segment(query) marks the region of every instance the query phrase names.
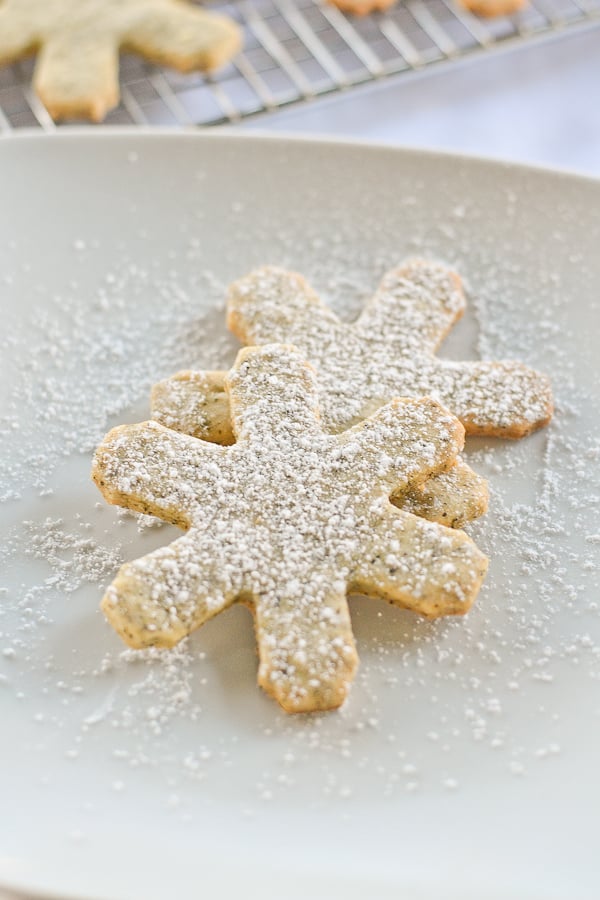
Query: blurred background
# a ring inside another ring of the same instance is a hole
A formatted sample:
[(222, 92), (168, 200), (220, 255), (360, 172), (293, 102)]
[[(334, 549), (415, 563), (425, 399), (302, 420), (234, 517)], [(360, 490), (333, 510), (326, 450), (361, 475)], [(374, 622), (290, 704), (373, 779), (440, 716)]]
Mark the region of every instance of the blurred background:
[[(138, 56), (123, 54), (121, 61), (122, 103), (97, 127), (131, 125), (222, 127), (313, 134), (326, 133), (406, 145), (439, 148), (562, 167), (600, 176), (600, 105), (596, 96), (600, 78), (600, 0), (532, 0), (515, 14), (483, 18), (450, 0), (402, 0), (386, 11), (357, 17), (319, 0), (240, 0), (236, 2), (208, 4), (208, 8), (228, 14), (244, 27), (244, 51), (215, 75), (183, 74), (155, 67)], [(31, 88), (33, 57), (0, 69), (0, 132), (28, 128), (51, 130), (57, 127)]]

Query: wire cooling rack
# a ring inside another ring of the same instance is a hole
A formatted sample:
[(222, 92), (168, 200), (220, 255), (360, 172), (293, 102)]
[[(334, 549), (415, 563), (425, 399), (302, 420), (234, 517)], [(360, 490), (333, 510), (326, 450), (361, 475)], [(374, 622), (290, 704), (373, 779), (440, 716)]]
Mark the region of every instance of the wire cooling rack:
[[(587, 27), (600, 26), (600, 0), (534, 0), (516, 16), (487, 20), (477, 18), (449, 0), (402, 0), (385, 14), (376, 13), (361, 19), (346, 16), (323, 0), (218, 0), (207, 5), (236, 19), (245, 30), (245, 50), (227, 67), (214, 76), (184, 75), (151, 66), (136, 56), (124, 55), (121, 62), (122, 103), (105, 120), (107, 124), (173, 125), (206, 125), (233, 122), (277, 108), (372, 81), (413, 71), (444, 61), (448, 62), (477, 53)], [(36, 126), (48, 130), (56, 127), (30, 87), (34, 61), (30, 59), (0, 70), (0, 131)]]

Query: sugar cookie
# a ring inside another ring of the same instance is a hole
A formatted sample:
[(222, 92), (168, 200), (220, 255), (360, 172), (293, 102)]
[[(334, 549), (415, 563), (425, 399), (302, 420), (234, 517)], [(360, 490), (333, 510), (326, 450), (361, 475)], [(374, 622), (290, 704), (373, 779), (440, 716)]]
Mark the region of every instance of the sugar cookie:
[(0, 65), (12, 62), (32, 52), (38, 53), (34, 77), (35, 89), (52, 117), (58, 119), (79, 117), (99, 121), (119, 102), (118, 65), (119, 49), (134, 51), (157, 63), (170, 66), (184, 72), (215, 69), (228, 61), (241, 47), (241, 33), (234, 20), (201, 9), (183, 0), (4, 0), (0, 6)]
[(235, 601), (247, 602), (255, 614), (259, 659), (259, 683), (290, 713), (336, 708), (344, 701), (358, 664), (346, 599), (348, 591), (358, 591), (432, 617), (466, 612), (477, 594), (488, 562), (468, 536), (399, 510), (389, 502), (390, 493), (420, 485), (427, 477), (450, 468), (462, 446), (465, 432), (457, 420), (432, 399), (395, 400), (358, 425), (336, 436), (323, 431), (319, 419), (316, 374), (295, 348), (275, 345), (243, 349), (226, 381), (235, 443), (228, 447), (208, 443), (151, 422), (112, 429), (96, 452), (92, 477), (108, 501), (157, 516), (189, 530), (177, 541), (121, 568), (102, 603), (107, 618), (132, 647), (171, 646)]
[(511, 15), (526, 7), (528, 0), (457, 0), (458, 4), (479, 16), (488, 18)]

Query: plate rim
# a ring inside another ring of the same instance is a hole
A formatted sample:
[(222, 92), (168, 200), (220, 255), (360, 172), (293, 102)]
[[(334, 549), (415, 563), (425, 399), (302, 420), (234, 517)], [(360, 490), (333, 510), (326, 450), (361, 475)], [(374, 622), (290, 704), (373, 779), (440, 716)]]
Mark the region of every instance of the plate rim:
[(178, 128), (167, 126), (94, 126), (78, 125), (64, 127), (51, 132), (44, 132), (32, 127), (25, 128), (10, 132), (0, 132), (0, 147), (15, 142), (69, 142), (79, 139), (97, 141), (132, 138), (207, 141), (226, 139), (232, 143), (245, 142), (267, 144), (300, 144), (321, 147), (343, 147), (377, 152), (383, 151), (405, 156), (421, 156), (429, 160), (437, 159), (519, 172), (536, 176), (550, 175), (562, 179), (600, 186), (600, 175), (594, 175), (565, 167), (547, 165), (540, 163), (524, 163), (500, 157), (476, 154), (409, 144), (395, 143), (324, 133), (310, 134), (264, 129), (245, 131), (236, 126), (216, 126), (202, 130), (189, 126)]

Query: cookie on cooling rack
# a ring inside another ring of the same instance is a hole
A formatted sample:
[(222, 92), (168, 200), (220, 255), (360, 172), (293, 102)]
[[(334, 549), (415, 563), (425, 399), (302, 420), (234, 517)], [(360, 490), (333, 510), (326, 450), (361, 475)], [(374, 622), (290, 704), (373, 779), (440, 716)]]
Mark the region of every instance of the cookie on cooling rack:
[(208, 71), (221, 66), (237, 53), (241, 45), (241, 31), (229, 17), (208, 12), (190, 4), (185, 0), (4, 0), (0, 6), (0, 65), (13, 62), (32, 52), (38, 53), (34, 77), (35, 90), (54, 119), (84, 118), (99, 122), (119, 101), (118, 64), (119, 49), (132, 50), (155, 62), (186, 72), (195, 70)]
[[(228, 395), (226, 389), (227, 373), (222, 371), (188, 371), (181, 372), (156, 384), (152, 389), (151, 402), (153, 419), (166, 427), (208, 441), (228, 446), (235, 442)], [(456, 528), (462, 527), (485, 513), (488, 505), (488, 489), (486, 480), (478, 475), (460, 457), (448, 471), (434, 475), (423, 483), (406, 491), (402, 490), (392, 495), (392, 502), (400, 508), (435, 522)], [(329, 420), (321, 418), (324, 429), (329, 430)]]
[[(513, 14), (528, 4), (526, 0), (456, 0), (459, 5), (482, 17), (495, 17)], [(330, 3), (347, 13), (358, 16), (363, 16), (373, 12), (384, 11), (395, 5), (396, 0), (329, 0)]]

